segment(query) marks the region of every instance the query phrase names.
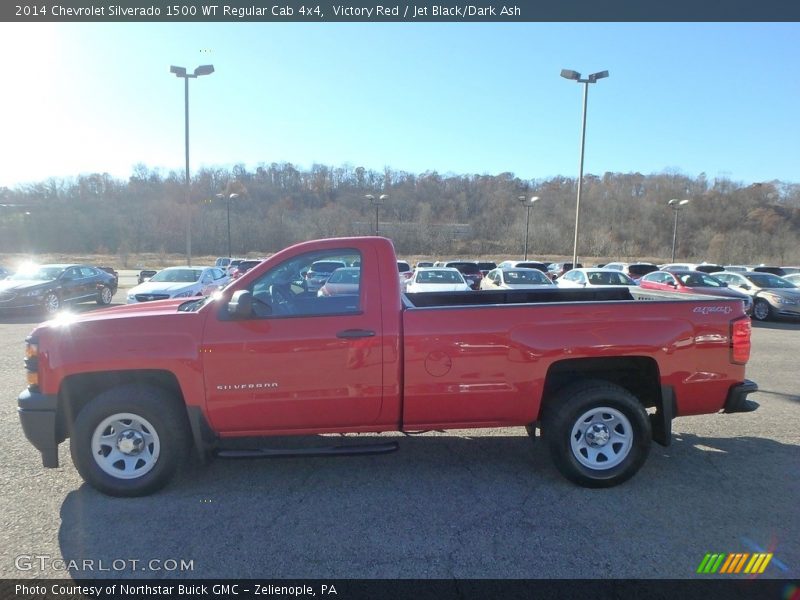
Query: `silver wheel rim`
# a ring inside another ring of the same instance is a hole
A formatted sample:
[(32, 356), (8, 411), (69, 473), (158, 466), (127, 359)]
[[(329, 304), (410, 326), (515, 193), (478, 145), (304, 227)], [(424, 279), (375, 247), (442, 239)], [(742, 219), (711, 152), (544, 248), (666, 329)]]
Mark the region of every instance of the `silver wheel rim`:
[(754, 311), (754, 315), (757, 320), (762, 320), (766, 319), (769, 313), (769, 306), (765, 300), (759, 300), (755, 302)]
[(593, 470), (607, 470), (615, 467), (625, 460), (630, 453), (633, 441), (633, 431), (630, 421), (624, 414), (617, 410), (609, 407), (597, 407), (586, 412), (577, 419), (572, 427), (570, 441), (571, 449), (576, 460), (583, 466)]
[(51, 293), (46, 296), (45, 301), (45, 309), (47, 313), (52, 313), (56, 312), (59, 308), (59, 300), (56, 295)]
[(91, 442), (92, 453), (95, 461), (102, 471), (118, 479), (133, 479), (141, 477), (153, 469), (158, 460), (160, 452), (160, 442), (158, 434), (150, 422), (138, 415), (131, 413), (118, 413), (106, 418), (95, 428)]
[(113, 296), (110, 288), (104, 287), (101, 292), (101, 299), (104, 304), (109, 304), (111, 301)]

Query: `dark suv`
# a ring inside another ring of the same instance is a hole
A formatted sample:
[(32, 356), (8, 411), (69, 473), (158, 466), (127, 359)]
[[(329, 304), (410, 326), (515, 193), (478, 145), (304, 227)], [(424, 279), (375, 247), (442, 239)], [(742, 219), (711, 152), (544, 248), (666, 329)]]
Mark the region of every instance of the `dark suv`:
[(477, 263), (466, 261), (450, 261), (452, 262), (447, 262), (442, 266), (456, 268), (463, 275), (468, 285), (474, 290), (479, 289), (483, 275), (480, 268)]

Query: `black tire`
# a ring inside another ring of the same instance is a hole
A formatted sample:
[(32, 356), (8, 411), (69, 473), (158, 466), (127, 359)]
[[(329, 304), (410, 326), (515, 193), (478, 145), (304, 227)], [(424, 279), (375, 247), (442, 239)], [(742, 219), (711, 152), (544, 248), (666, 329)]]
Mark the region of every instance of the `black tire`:
[(98, 291), (98, 296), (96, 300), (97, 304), (104, 306), (111, 304), (113, 297), (114, 293), (112, 289), (108, 286), (104, 286)]
[(643, 465), (649, 452), (652, 438), (651, 424), (646, 411), (636, 397), (620, 386), (601, 380), (591, 380), (568, 386), (557, 393), (548, 403), (542, 418), (542, 427), (544, 438), (556, 468), (569, 480), (584, 487), (597, 488), (611, 487), (622, 483), (632, 477)]
[[(71, 454), (73, 462), (84, 480), (102, 493), (114, 496), (132, 497), (150, 494), (165, 486), (189, 454), (191, 438), (185, 407), (163, 389), (148, 385), (126, 384), (103, 392), (85, 405), (76, 418), (71, 431)], [(140, 437), (128, 444), (141, 443), (140, 449), (125, 453), (126, 447), (119, 446), (120, 440), (125, 435)], [(112, 424), (102, 425), (106, 420), (113, 420)]]
[(43, 302), (43, 310), (46, 315), (52, 315), (56, 313), (61, 307), (61, 301), (59, 295), (51, 291), (46, 293)]
[(754, 302), (753, 311), (753, 319), (760, 321), (767, 321), (775, 315), (772, 307), (766, 299), (762, 298), (756, 298)]

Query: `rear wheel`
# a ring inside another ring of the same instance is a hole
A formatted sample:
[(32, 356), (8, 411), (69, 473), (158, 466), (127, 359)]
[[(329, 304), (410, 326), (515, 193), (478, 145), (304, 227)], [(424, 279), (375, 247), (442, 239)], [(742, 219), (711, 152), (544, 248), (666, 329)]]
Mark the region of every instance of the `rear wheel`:
[(773, 310), (771, 306), (768, 301), (762, 298), (756, 298), (753, 309), (753, 316), (756, 320), (761, 321), (765, 321), (773, 316)]
[(107, 390), (89, 402), (80, 412), (75, 420), (71, 434), (71, 453), (74, 464), (85, 481), (103, 493), (114, 496), (142, 496), (153, 492), (166, 485), (186, 456), (191, 439), (184, 407), (163, 390), (156, 387), (131, 384)]
[(103, 286), (98, 295), (97, 304), (102, 305), (108, 305), (112, 302), (113, 296), (113, 292), (109, 286)]
[(650, 422), (644, 408), (635, 396), (620, 386), (599, 380), (593, 380), (569, 386), (561, 391), (549, 403), (542, 420), (544, 437), (555, 465), (566, 478), (584, 487), (610, 487), (622, 483), (634, 475), (642, 466), (649, 452), (652, 436)]

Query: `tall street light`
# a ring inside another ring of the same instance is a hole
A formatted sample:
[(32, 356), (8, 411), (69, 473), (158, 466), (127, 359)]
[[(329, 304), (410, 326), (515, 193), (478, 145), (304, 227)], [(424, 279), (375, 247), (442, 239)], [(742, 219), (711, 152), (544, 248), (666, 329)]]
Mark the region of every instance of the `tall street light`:
[(579, 228), (580, 222), (580, 204), (582, 189), (586, 124), (587, 103), (588, 95), (588, 84), (594, 83), (598, 80), (610, 76), (607, 70), (591, 74), (585, 79), (581, 79), (580, 73), (572, 70), (562, 69), (560, 73), (562, 77), (584, 84), (582, 127), (580, 154), (579, 177), (578, 181), (574, 238), (573, 265), (577, 265)]
[(524, 248), (524, 260), (527, 261), (528, 255), (528, 240), (529, 236), (530, 214), (535, 202), (540, 198), (535, 196), (529, 198), (524, 195), (517, 197), (521, 203), (526, 209), (527, 213), (526, 218), (525, 241)]
[(383, 203), (389, 197), (388, 194), (382, 194), (377, 197), (371, 194), (369, 194), (364, 197), (374, 204), (375, 208), (375, 235), (378, 236), (379, 234), (379, 208)]
[[(230, 214), (230, 210), (231, 200), (239, 197), (239, 193), (232, 193), (227, 195), (228, 200), (227, 205), (227, 226), (228, 248), (228, 258), (232, 258), (231, 243), (231, 237)], [(226, 195), (222, 193), (219, 193), (215, 196), (221, 199), (226, 198)]]
[(192, 74), (187, 73), (186, 67), (170, 66), (170, 72), (176, 76), (185, 80), (185, 176), (187, 216), (186, 223), (186, 244), (187, 264), (191, 267), (191, 218), (192, 214), (190, 196), (189, 142), (189, 79), (211, 74), (215, 71), (213, 65), (203, 65), (196, 68)]
[(691, 201), (688, 199), (670, 199), (667, 204), (674, 212), (674, 226), (672, 246), (672, 255), (671, 262), (675, 263), (676, 246), (678, 226), (678, 218), (680, 210)]

